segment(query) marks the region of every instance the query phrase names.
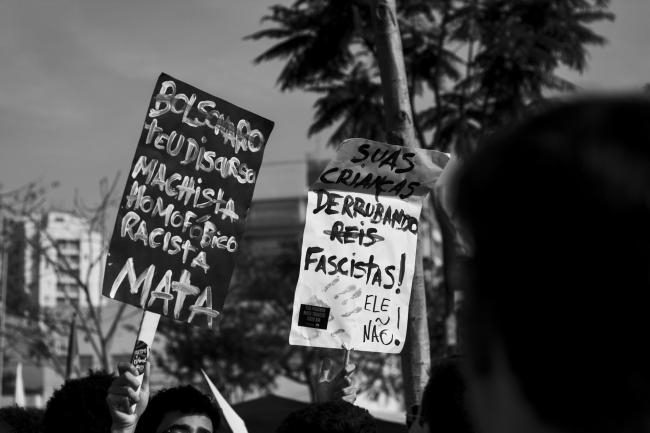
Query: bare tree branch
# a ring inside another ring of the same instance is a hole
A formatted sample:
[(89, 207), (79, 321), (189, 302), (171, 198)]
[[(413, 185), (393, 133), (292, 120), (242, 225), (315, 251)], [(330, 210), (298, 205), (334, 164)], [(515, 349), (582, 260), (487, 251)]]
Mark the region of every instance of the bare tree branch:
[[(116, 194), (119, 178), (119, 172), (110, 182), (105, 178), (100, 181), (100, 200), (96, 206), (88, 206), (77, 193), (74, 199), (75, 209), (73, 214), (83, 222), (82, 243), (88, 237), (87, 266), (82, 270), (80, 264), (72, 264), (61, 245), (39, 219), (45, 202), (45, 194), (57, 184), (43, 185), (42, 181), (37, 180), (11, 191), (0, 191), (0, 209), (12, 218), (30, 223), (35, 227), (36, 235), (25, 239), (26, 243), (53, 271), (59, 280), (67, 280), (59, 288), (66, 302), (80, 319), (79, 326), (105, 369), (110, 369), (107, 352), (126, 306), (121, 304), (106, 331), (101, 318), (101, 302), (93, 302), (94, 295), (91, 291), (93, 276), (98, 272), (101, 280), (102, 268), (108, 247), (108, 241), (106, 231), (106, 215), (111, 207), (116, 206), (119, 200)], [(49, 332), (60, 331), (60, 318), (39, 314), (38, 320)], [(57, 359), (41, 349), (39, 355), (45, 358), (50, 358), (54, 367)], [(79, 291), (75, 297), (68, 284), (74, 284)], [(86, 300), (83, 308), (79, 301)], [(63, 369), (56, 368), (59, 372)]]

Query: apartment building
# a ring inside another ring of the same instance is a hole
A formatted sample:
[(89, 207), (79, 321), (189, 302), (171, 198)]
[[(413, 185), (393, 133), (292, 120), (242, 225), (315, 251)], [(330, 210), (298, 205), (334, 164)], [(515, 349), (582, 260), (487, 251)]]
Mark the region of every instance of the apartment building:
[[(99, 306), (107, 302), (101, 298), (101, 281), (104, 264), (101, 233), (91, 229), (84, 219), (68, 212), (52, 211), (42, 214), (4, 220), (4, 232), (3, 245), (7, 251), (6, 258), (7, 300), (6, 322), (7, 342), (5, 353), (7, 360), (3, 370), (3, 393), (0, 402), (5, 404), (11, 401), (15, 378), (15, 367), (18, 362), (23, 363), (23, 381), (28, 405), (40, 406), (63, 381), (60, 373), (53, 368), (54, 364), (64, 365), (67, 352), (68, 336), (65, 331), (48, 331), (47, 349), (55, 363), (28, 357), (34, 352), (28, 329), (34, 324), (25, 317), (27, 310), (43, 312), (47, 310), (56, 314), (64, 325), (72, 314), (71, 303), (85, 309), (90, 305)], [(80, 368), (96, 368), (95, 355), (82, 338), (79, 347)]]
[[(8, 296), (24, 293), (40, 308), (50, 308), (67, 305), (67, 299), (83, 307), (89, 304), (96, 305), (101, 301), (101, 281), (104, 264), (104, 253), (102, 249), (102, 237), (100, 233), (91, 229), (84, 219), (67, 212), (54, 211), (38, 216), (24, 217), (4, 221), (8, 239), (5, 246), (10, 250), (7, 255), (8, 265)], [(84, 286), (88, 289), (89, 297), (85, 295)]]

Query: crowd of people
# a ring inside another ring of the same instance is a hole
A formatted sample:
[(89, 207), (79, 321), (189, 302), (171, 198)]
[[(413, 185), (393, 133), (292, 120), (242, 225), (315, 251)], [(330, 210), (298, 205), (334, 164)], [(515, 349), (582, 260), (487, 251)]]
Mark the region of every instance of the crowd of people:
[[(638, 96), (602, 96), (559, 102), (485, 138), (472, 155), (459, 162), (446, 187), (444, 207), (463, 248), (463, 255), (450, 255), (445, 265), (461, 271), (465, 297), (462, 321), (462, 355), (434, 363), (420, 405), (407, 417), (409, 432), (544, 433), (605, 433), (650, 432), (650, 353), (643, 346), (650, 324), (650, 151), (650, 99)], [(211, 433), (223, 430), (219, 407), (209, 398), (189, 385), (161, 391), (149, 398), (148, 365), (140, 388), (132, 366), (120, 365), (118, 377), (100, 374), (69, 381), (52, 396), (40, 424), (45, 432)], [(345, 365), (332, 380), (322, 379), (318, 402), (287, 416), (278, 433), (308, 432), (361, 433), (377, 431), (371, 415), (353, 404), (357, 389), (352, 384), (353, 369)], [(5, 422), (12, 424), (11, 416), (5, 415)]]

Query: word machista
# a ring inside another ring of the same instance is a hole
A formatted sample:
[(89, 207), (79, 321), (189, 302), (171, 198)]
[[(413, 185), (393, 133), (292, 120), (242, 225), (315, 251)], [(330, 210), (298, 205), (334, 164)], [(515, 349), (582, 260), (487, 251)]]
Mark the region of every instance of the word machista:
[(202, 178), (195, 179), (191, 176), (182, 176), (178, 173), (167, 174), (167, 166), (156, 159), (147, 160), (146, 156), (141, 156), (132, 169), (131, 178), (136, 179), (140, 176), (146, 176), (141, 186), (138, 181), (134, 180), (131, 186), (130, 194), (126, 196), (127, 208), (135, 201), (136, 207), (146, 213), (153, 212), (154, 217), (157, 213), (166, 218), (166, 226), (170, 215), (173, 211), (174, 205), (164, 205), (161, 197), (157, 197), (154, 205), (154, 198), (145, 194), (147, 187), (157, 188), (159, 192), (164, 193), (169, 197), (186, 206), (190, 205), (194, 208), (200, 209), (213, 206), (214, 214), (222, 214), (222, 219), (229, 218), (231, 222), (240, 219), (235, 210), (235, 203), (233, 199), (224, 197), (224, 191), (220, 187), (216, 192), (213, 188), (205, 187), (201, 188)]

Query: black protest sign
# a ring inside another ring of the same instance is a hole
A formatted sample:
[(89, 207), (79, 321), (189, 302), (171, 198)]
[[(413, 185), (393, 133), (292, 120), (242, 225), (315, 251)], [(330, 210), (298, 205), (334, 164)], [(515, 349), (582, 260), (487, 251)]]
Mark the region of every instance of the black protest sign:
[(154, 89), (116, 219), (104, 276), (103, 295), (184, 322), (211, 327), (223, 305), (234, 266), (234, 259), (242, 238), (246, 218), (264, 152), (273, 126), (273, 122), (162, 73)]

